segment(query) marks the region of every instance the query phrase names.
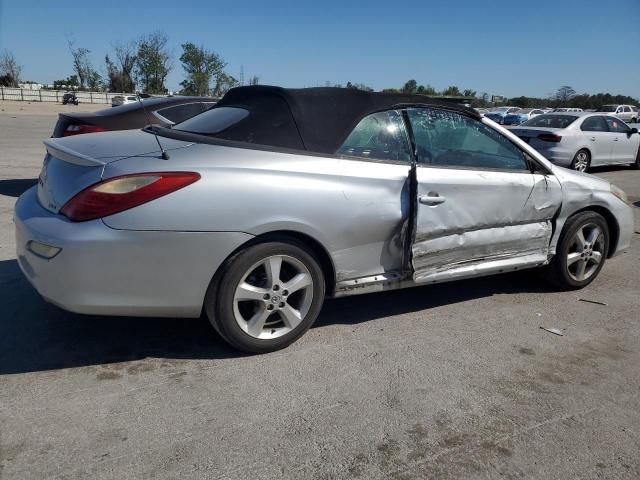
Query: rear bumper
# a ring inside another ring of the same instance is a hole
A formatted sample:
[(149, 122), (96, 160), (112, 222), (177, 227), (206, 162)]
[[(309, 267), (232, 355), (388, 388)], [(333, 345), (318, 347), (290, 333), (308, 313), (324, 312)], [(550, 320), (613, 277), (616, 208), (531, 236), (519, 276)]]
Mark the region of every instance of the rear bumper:
[(565, 149), (561, 147), (544, 148), (540, 148), (530, 143), (531, 147), (535, 149), (547, 159), (551, 162), (559, 166), (565, 167), (569, 167), (571, 165), (574, 156), (576, 152), (572, 150)]
[[(213, 275), (230, 253), (253, 236), (238, 232), (182, 232), (118, 230), (108, 227), (100, 220), (74, 223), (62, 216), (49, 212), (39, 205), (35, 187), (22, 194), (16, 203), (15, 216), (16, 245), (18, 262), (26, 277), (45, 300), (67, 310), (84, 314), (195, 317), (200, 315), (206, 290)], [(63, 249), (53, 258), (48, 260), (32, 253), (26, 246), (30, 239)]]

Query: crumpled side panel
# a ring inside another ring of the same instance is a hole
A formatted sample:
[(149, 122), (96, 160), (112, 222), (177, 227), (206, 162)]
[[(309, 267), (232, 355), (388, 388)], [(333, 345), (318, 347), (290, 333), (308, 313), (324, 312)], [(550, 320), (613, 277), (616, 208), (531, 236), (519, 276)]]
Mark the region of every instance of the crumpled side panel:
[(483, 271), (506, 269), (512, 266), (521, 266), (546, 263), (547, 259), (552, 228), (550, 221), (532, 223), (466, 231), (433, 238), (417, 239), (413, 246), (414, 281), (418, 282), (435, 281), (447, 276), (454, 277), (466, 276)]

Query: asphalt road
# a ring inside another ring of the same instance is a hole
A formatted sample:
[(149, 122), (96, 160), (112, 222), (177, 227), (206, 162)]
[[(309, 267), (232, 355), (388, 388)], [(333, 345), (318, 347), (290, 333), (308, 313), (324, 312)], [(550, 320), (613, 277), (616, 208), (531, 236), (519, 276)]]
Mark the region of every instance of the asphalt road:
[[(12, 115), (0, 113), (0, 476), (3, 480), (41, 478), (73, 479), (174, 478), (322, 479), (507, 478), (553, 479), (640, 478), (640, 298), (639, 293), (640, 233), (627, 253), (608, 261), (598, 280), (582, 292), (558, 293), (549, 289), (532, 272), (328, 301), (316, 326), (288, 350), (261, 356), (242, 356), (225, 346), (204, 320), (115, 318), (72, 315), (44, 303), (23, 277), (15, 261), (12, 210), (16, 197), (36, 181), (43, 155), (41, 139), (49, 135), (56, 117), (51, 114)], [(618, 167), (595, 172), (625, 188), (634, 202), (640, 201), (640, 172)], [(563, 337), (540, 330), (540, 325), (563, 329)], [(636, 225), (640, 225), (640, 208), (636, 210)]]

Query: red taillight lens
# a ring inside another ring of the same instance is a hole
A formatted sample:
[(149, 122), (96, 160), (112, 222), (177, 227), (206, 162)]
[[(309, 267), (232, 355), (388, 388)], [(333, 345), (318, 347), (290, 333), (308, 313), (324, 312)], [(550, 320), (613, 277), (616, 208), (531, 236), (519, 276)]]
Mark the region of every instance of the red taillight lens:
[(100, 218), (124, 211), (148, 202), (173, 192), (189, 185), (200, 179), (200, 174), (193, 172), (156, 172), (121, 176), (112, 178), (91, 186), (77, 194), (63, 206), (59, 212), (73, 221), (85, 221)]
[(537, 138), (543, 141), (557, 143), (561, 141), (562, 137), (554, 134), (539, 134)]
[(62, 136), (70, 136), (82, 134), (102, 132), (108, 131), (104, 128), (91, 125), (68, 125)]

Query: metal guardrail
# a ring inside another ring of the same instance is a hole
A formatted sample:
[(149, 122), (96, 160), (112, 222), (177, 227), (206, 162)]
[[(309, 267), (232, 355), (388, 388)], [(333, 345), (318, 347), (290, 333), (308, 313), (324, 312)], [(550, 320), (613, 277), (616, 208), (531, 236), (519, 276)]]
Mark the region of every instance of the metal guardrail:
[[(60, 90), (56, 90), (40, 89), (36, 90), (6, 87), (0, 87), (0, 100), (26, 101), (37, 102), (52, 102), (61, 103), (64, 95), (68, 91)], [(76, 91), (76, 96), (80, 103), (103, 104), (111, 104), (112, 98), (116, 96), (127, 95), (136, 95), (132, 93), (87, 92), (85, 91)]]

